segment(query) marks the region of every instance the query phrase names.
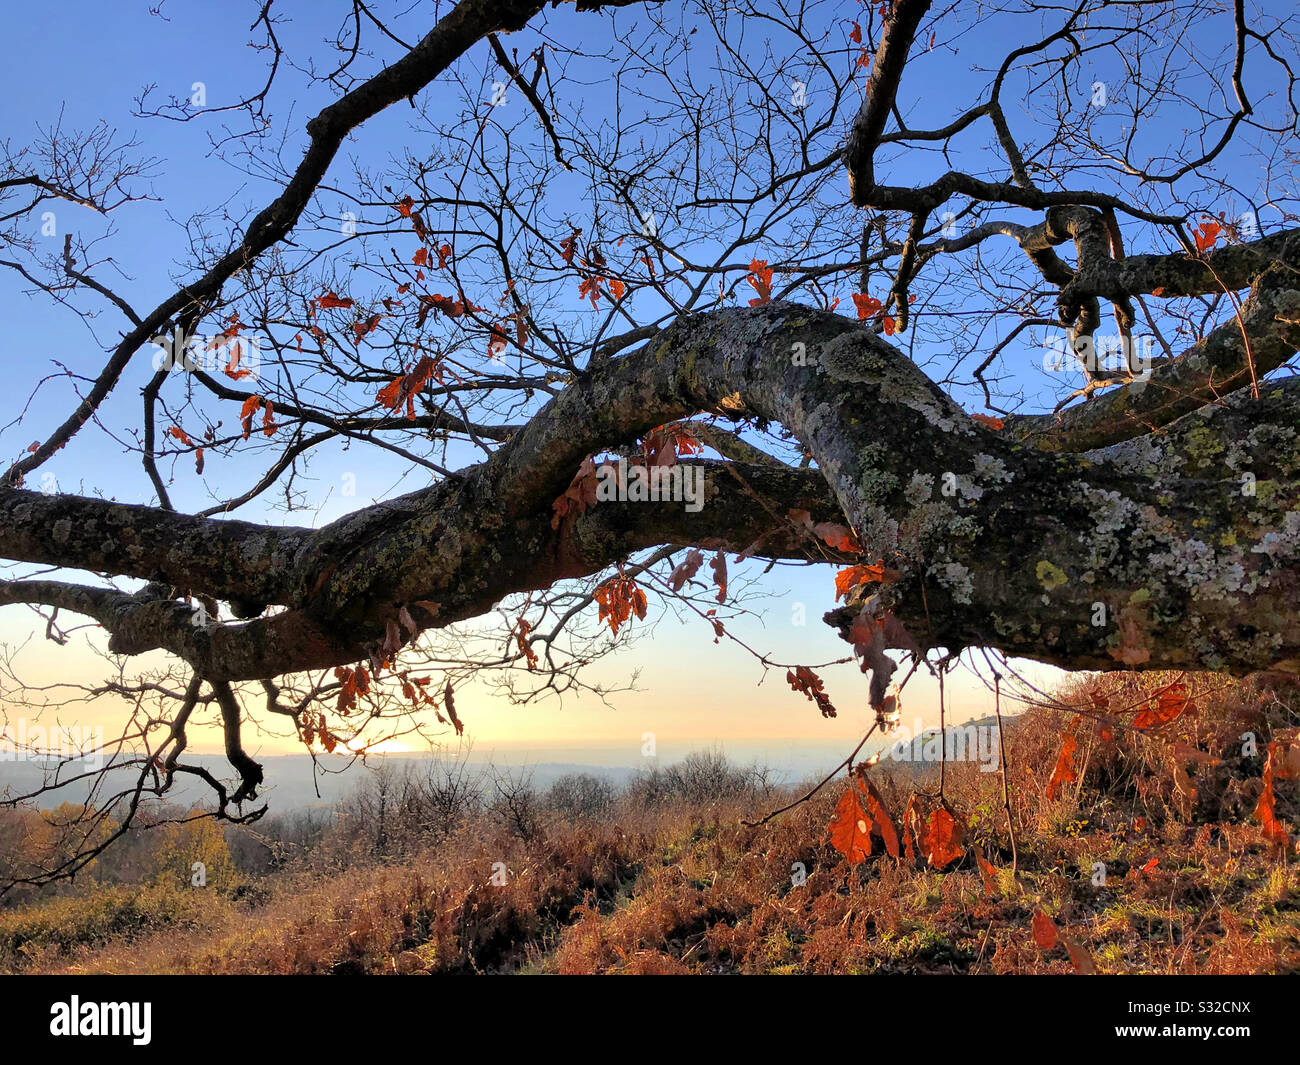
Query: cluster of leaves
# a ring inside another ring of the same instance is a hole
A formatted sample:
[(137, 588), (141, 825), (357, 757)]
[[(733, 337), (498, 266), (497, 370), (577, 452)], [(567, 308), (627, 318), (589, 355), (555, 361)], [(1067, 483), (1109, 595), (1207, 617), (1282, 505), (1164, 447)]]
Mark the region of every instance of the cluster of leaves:
[(642, 621), (646, 616), (647, 598), (644, 592), (633, 579), (621, 574), (599, 585), (592, 595), (599, 606), (599, 621), (608, 622), (611, 632), (616, 636), (621, 625), (625, 624), (633, 614)]
[(792, 670), (787, 671), (787, 680), (793, 690), (804, 694), (817, 705), (823, 717), (832, 718), (837, 717), (837, 712), (824, 688), (824, 682), (811, 668), (801, 665)]
[(262, 412), (262, 421), (261, 430), (266, 437), (273, 436), (277, 426), (274, 420), (274, 403), (270, 400), (264, 400), (260, 395), (254, 394), (246, 398), (241, 406), (240, 417), (243, 439), (248, 440), (251, 434), (253, 418), (260, 408)]
[(396, 377), (378, 393), (379, 403), (391, 410), (399, 410), (404, 404), (408, 420), (414, 420), (414, 398), (431, 379), (442, 380), (439, 364), (428, 355), (421, 357), (412, 370)]

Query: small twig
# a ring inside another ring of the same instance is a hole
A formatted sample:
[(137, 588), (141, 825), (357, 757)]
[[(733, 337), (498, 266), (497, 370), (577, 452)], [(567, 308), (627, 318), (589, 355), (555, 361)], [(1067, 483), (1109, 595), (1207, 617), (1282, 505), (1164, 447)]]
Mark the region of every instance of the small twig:
[(742, 823), (748, 827), (760, 827), (780, 815), (811, 799), (815, 795), (843, 769), (852, 765), (853, 760), (879, 725), (876, 721), (848, 757), (837, 766), (809, 791), (799, 798), (784, 806), (772, 811), (761, 819), (757, 821), (744, 820)]
[(1017, 845), (1009, 797), (1006, 762), (1006, 751), (1005, 736), (1000, 708), (1000, 688), (1001, 674), (994, 671), (995, 689), (995, 714), (997, 718), (1003, 801), (1012, 852), (1012, 876), (1016, 877), (1018, 866)]

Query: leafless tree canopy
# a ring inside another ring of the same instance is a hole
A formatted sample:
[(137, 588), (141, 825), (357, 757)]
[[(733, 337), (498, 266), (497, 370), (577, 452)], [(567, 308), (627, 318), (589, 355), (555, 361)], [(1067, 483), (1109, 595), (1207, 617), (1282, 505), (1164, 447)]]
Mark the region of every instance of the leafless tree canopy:
[[(211, 782), (222, 817), (248, 817), (263, 774), (240, 740), (249, 720), (278, 720), (326, 747), (441, 721), (457, 726), (455, 688), (478, 673), (522, 699), (586, 685), (583, 666), (637, 627), (638, 593), (660, 596), (725, 638), (728, 558), (851, 566), (838, 604), (827, 567), (827, 621), (861, 658), (878, 708), (894, 665), (884, 651), (983, 648), (1072, 667), (1295, 671), (1300, 663), (1300, 388), (1288, 368), (1300, 343), (1300, 229), (1296, 228), (1296, 14), (1289, 3), (1228, 0), (839, 4), (812, 0), (570, 3), (464, 0), (392, 14), (359, 1), (295, 12), (295, 19), (331, 19), (332, 55), (289, 55), (279, 4), (265, 3), (249, 31), (267, 72), (240, 103), (208, 109), (141, 94), (142, 120), (209, 123), (216, 159), (275, 180), (279, 193), (236, 223), (200, 216), (180, 231), (176, 290), (140, 292), (114, 275), (109, 245), (34, 237), (44, 205), (66, 200), (112, 214), (125, 233), (155, 163), (105, 126), (74, 134), (55, 115), (28, 146), (0, 145), (0, 264), (56, 313), (93, 317), (106, 350), (68, 352), (64, 373), (31, 381), (67, 409), (48, 425), (16, 411), (0, 502), (0, 556), (12, 562), (0, 603), (30, 605), (50, 639), (67, 640), (78, 623), (103, 626), (111, 679), (87, 695), (118, 693), (132, 709), (131, 725), (107, 753), (126, 785), (95, 784), (115, 826), (186, 771)], [(252, 504), (314, 510), (348, 449), (407, 487), (316, 530), (301, 514), (271, 525), (242, 519)], [(91, 437), (128, 454), (152, 504), (113, 503), (119, 483), (87, 486), (88, 495), (39, 491), (41, 467)], [(601, 458), (703, 479), (703, 506), (593, 498)], [(99, 414), (128, 371), (157, 360), (156, 338), (201, 337), (222, 348), (222, 364), (165, 362), (149, 377), (134, 424), (105, 426)], [(193, 715), (221, 720), (235, 783), (229, 787), (183, 757)], [(367, 153), (367, 123), (389, 108), (408, 122), (402, 157)], [(84, 846), (32, 878), (68, 875), (104, 842), (107, 814), (85, 814)], [(308, 86), (333, 96), (299, 133), (285, 105)], [(201, 483), (211, 505), (187, 512), (171, 502), (178, 483)], [(133, 671), (130, 657), (162, 649), (173, 668)]]

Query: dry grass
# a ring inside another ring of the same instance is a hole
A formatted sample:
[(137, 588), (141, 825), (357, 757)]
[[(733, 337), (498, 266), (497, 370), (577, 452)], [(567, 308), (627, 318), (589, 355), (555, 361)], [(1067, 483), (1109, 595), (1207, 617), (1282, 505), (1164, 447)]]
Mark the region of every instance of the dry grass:
[[(1275, 973), (1300, 971), (1300, 874), (1292, 854), (1266, 843), (1249, 817), (1259, 794), (1262, 759), (1241, 756), (1243, 732), (1266, 738), (1296, 721), (1292, 697), (1259, 684), (1193, 677), (1197, 709), (1155, 736), (1127, 728), (1125, 708), (1169, 678), (1128, 676), (1079, 682), (1061, 695), (1062, 708), (1036, 708), (1017, 720), (1006, 741), (1019, 862), (1014, 876), (999, 776), (967, 763), (948, 767), (944, 797), (965, 820), (965, 856), (941, 871), (877, 853), (853, 869), (829, 846), (825, 829), (841, 783), (761, 828), (741, 823), (756, 810), (745, 802), (629, 809), (592, 823), (551, 819), (527, 842), (480, 817), (433, 849), (390, 865), (324, 858), (266, 879), (255, 902), (214, 892), (188, 902), (138, 904), (139, 928), (111, 919), (128, 897), (69, 899), (0, 915), (0, 963), (11, 971), (229, 973), (548, 972), (563, 973), (1063, 973), (1075, 971), (1064, 945), (1042, 950), (1029, 931), (1033, 913), (1041, 910), (1106, 973)], [(872, 772), (896, 817), (914, 789), (930, 808), (938, 803), (936, 774), (914, 777), (878, 768)], [(1077, 735), (1079, 777), (1050, 802), (1044, 793), (1066, 727)], [(1194, 799), (1180, 789), (1170, 753), (1175, 742), (1194, 745), (1220, 760), (1196, 771)], [(1278, 815), (1296, 828), (1295, 780), (1278, 791)], [(979, 853), (998, 870), (987, 888), (975, 861)], [(504, 883), (492, 881), (497, 862), (509, 871)], [(1097, 863), (1105, 863), (1105, 884), (1095, 884)], [(78, 904), (100, 917), (79, 916)]]

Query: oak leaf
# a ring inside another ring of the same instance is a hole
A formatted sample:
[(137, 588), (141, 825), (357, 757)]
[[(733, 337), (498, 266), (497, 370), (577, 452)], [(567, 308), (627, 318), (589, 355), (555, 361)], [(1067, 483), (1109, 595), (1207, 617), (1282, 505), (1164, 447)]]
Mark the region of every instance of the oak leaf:
[(847, 858), (852, 866), (859, 864), (871, 855), (871, 819), (859, 802), (855, 789), (850, 785), (839, 801), (828, 825), (830, 840), (833, 847)]
[(962, 836), (961, 827), (953, 816), (941, 806), (931, 814), (922, 845), (933, 868), (940, 869), (963, 855), (964, 849), (961, 842)]
[(1035, 942), (1044, 950), (1050, 950), (1056, 947), (1058, 942), (1058, 934), (1055, 924), (1050, 917), (1040, 910), (1035, 910), (1032, 919), (1032, 931)]
[(1049, 801), (1055, 800), (1063, 784), (1073, 782), (1078, 778), (1073, 762), (1073, 755), (1077, 747), (1077, 740), (1073, 733), (1065, 733), (1060, 752), (1046, 789), (1046, 796)]

